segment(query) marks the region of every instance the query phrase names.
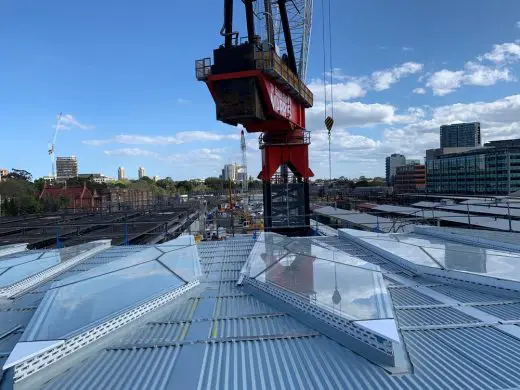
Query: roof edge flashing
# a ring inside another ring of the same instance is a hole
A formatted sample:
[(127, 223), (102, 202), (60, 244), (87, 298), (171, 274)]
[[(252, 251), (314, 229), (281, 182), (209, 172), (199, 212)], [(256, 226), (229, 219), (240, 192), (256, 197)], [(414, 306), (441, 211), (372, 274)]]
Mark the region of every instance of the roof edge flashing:
[(155, 298), (132, 309), (125, 311), (118, 316), (96, 326), (53, 347), (51, 347), (34, 355), (29, 358), (17, 361), (14, 367), (14, 383), (17, 383), (77, 351), (82, 348), (87, 346), (107, 335), (159, 308), (179, 297), (200, 284), (199, 280), (193, 281)]
[(43, 283), (68, 270), (90, 257), (111, 247), (111, 240), (99, 240), (90, 242), (98, 244), (97, 246), (84, 252), (79, 254), (71, 259), (46, 269), (38, 273), (32, 275), (9, 286), (0, 289), (0, 297), (12, 298)]
[(317, 330), (340, 344), (393, 374), (403, 374), (411, 372), (411, 367), (408, 361), (402, 357), (407, 355), (404, 350), (404, 345), (400, 340), (396, 324), (393, 333), (385, 336), (381, 326), (377, 332), (373, 330), (373, 326), (367, 325), (362, 321), (354, 321), (341, 317), (315, 305), (311, 305), (295, 295), (260, 282), (247, 276), (243, 275), (242, 282), (245, 288), (263, 301), (286, 312), (301, 322)]

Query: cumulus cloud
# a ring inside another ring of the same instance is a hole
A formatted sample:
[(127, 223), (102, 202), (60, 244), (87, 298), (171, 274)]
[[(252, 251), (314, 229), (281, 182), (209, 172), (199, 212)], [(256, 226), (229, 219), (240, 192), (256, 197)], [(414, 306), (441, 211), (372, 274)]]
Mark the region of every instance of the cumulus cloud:
[(212, 149), (208, 148), (195, 149), (186, 152), (169, 154), (162, 154), (151, 150), (139, 148), (123, 148), (111, 150), (105, 150), (104, 154), (108, 156), (144, 157), (151, 158), (162, 162), (190, 166), (203, 166), (215, 164), (222, 164), (222, 155), (226, 153), (228, 149), (216, 148)]
[(373, 87), (376, 91), (380, 91), (384, 90), (389, 89), (391, 85), (397, 83), (401, 78), (420, 72), (423, 68), (423, 64), (418, 63), (414, 62), (406, 62), (401, 65), (388, 69), (374, 72), (372, 75)]
[(416, 94), (420, 94), (422, 95), (426, 94), (426, 89), (421, 87), (417, 88), (414, 88), (412, 92)]
[(176, 145), (194, 142), (232, 140), (240, 140), (239, 132), (230, 134), (221, 134), (212, 132), (200, 131), (184, 131), (182, 132), (178, 132), (173, 136), (158, 136), (136, 135), (126, 134), (118, 135), (112, 138), (107, 139), (89, 140), (82, 141), (83, 143), (92, 146), (101, 146), (107, 144), (140, 145)]
[(434, 95), (441, 96), (454, 92), (463, 85), (490, 86), (495, 84), (500, 81), (510, 82), (516, 80), (511, 71), (505, 64), (516, 62), (520, 60), (520, 44), (516, 43), (504, 43), (493, 46), (493, 50), (483, 55), (477, 57), (477, 61), (469, 61), (464, 65), (464, 69), (454, 71), (445, 69), (432, 73), (427, 81), (426, 86), (432, 89)]
[(487, 60), (499, 64), (509, 62), (516, 62), (520, 60), (520, 43), (516, 42), (514, 43), (509, 43), (495, 44), (492, 51), (485, 54), (477, 58), (480, 60)]
[[(330, 83), (327, 82), (327, 98), (330, 99), (331, 93), (331, 89), (333, 94), (334, 100), (342, 101), (346, 101), (359, 98), (365, 96), (368, 91), (361, 80), (354, 80), (352, 81), (343, 81), (332, 84), (332, 89)], [(316, 79), (311, 81), (308, 86), (313, 93), (315, 102), (325, 102), (325, 93), (323, 84), (323, 80)]]
[(86, 124), (79, 122), (73, 115), (69, 114), (64, 114), (61, 116), (61, 120), (59, 125), (58, 130), (70, 130), (74, 128), (85, 130), (90, 130), (95, 128), (95, 126), (94, 125)]
[[(380, 136), (374, 137), (358, 132), (362, 130), (337, 125), (332, 133), (333, 176), (342, 175), (352, 177), (356, 177), (360, 175), (379, 176), (384, 175), (384, 158), (391, 153), (401, 153), (410, 158), (423, 158), (426, 149), (439, 147), (439, 127), (444, 124), (473, 121), (480, 121), (482, 125), (483, 138), (485, 142), (496, 139), (517, 138), (520, 131), (520, 95), (512, 95), (501, 99), (471, 103), (460, 103), (432, 108), (409, 108), (405, 114), (398, 114), (395, 107), (389, 110), (385, 116), (379, 117), (380, 125), (384, 127)], [(312, 131), (312, 142), (310, 153), (313, 168), (318, 177), (328, 176), (328, 140), (327, 133), (321, 124), (320, 130)]]
[(438, 96), (443, 96), (452, 92), (460, 87), (463, 81), (464, 77), (464, 71), (451, 71), (447, 69), (443, 69), (443, 70), (433, 73), (427, 81), (426, 86), (432, 89), (434, 94)]
[(109, 150), (105, 150), (104, 153), (109, 156), (117, 156), (146, 157), (158, 157), (159, 155), (155, 152), (138, 148), (120, 148), (122, 149)]
[[(336, 68), (331, 72), (325, 73), (326, 79), (327, 98), (330, 99), (331, 93), (335, 101), (349, 101), (363, 97), (371, 90), (381, 91), (389, 89), (392, 85), (398, 82), (405, 77), (420, 72), (423, 68), (423, 64), (412, 62), (407, 62), (389, 69), (379, 70), (374, 72), (368, 76), (361, 76), (357, 77), (346, 75), (342, 69)], [(324, 83), (323, 79), (313, 79), (308, 85), (314, 96), (315, 103), (321, 103), (325, 101), (325, 96)], [(328, 81), (332, 77), (332, 84)]]
[[(378, 103), (367, 104), (359, 102), (337, 102), (334, 106), (334, 114), (335, 126), (343, 128), (360, 127), (368, 127), (381, 124), (388, 125), (398, 123), (404, 123), (416, 120), (416, 118), (425, 114), (421, 109), (411, 108), (404, 114), (398, 114), (396, 106)], [(307, 115), (307, 128), (311, 130), (324, 129), (323, 120), (325, 116), (325, 104), (319, 104), (308, 110)], [(327, 108), (329, 113), (331, 109), (330, 104)]]

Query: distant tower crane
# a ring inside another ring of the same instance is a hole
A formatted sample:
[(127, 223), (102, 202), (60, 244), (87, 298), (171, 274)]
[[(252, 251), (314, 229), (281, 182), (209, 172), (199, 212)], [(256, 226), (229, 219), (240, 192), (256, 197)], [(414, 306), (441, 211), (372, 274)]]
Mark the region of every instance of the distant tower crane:
[(242, 129), (241, 134), (241, 141), (242, 163), (243, 179), (242, 186), (243, 192), (246, 193), (248, 192), (248, 178), (247, 165), (246, 144), (244, 131)]
[(57, 121), (52, 141), (53, 142), (49, 144), (48, 149), (48, 153), (50, 157), (51, 161), (52, 168), (52, 178), (56, 180), (56, 169), (55, 150), (55, 146), (57, 138), (57, 135), (60, 128), (60, 125), (62, 117), (62, 113), (60, 113), (57, 118)]
[(305, 84), (305, 78), (312, 18), (312, 0), (244, 0), (247, 30), (247, 41), (240, 41), (238, 32), (233, 30), (233, 0), (224, 0), (224, 25), (221, 31), (225, 43), (213, 51), (213, 63), (210, 57), (196, 61), (196, 78), (206, 83), (216, 104), (217, 120), (236, 126), (241, 123), (248, 133), (260, 132), (259, 144), (262, 154), (262, 170), (258, 177), (263, 181), (264, 225), (266, 231), (275, 231), (289, 234), (304, 235), (310, 232), (309, 178), (315, 176), (309, 166), (309, 155), (310, 133), (306, 131), (305, 109), (313, 106), (313, 94)]

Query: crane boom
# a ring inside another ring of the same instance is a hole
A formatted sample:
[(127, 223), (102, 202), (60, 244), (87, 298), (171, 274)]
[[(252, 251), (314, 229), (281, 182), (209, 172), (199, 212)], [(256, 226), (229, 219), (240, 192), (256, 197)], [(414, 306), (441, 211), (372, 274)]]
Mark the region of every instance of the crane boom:
[(52, 141), (49, 145), (48, 149), (48, 153), (50, 157), (51, 161), (52, 176), (55, 180), (56, 176), (55, 155), (55, 146), (57, 138), (57, 137), (60, 127), (62, 117), (62, 113), (61, 113), (57, 116), (57, 120), (53, 137)]

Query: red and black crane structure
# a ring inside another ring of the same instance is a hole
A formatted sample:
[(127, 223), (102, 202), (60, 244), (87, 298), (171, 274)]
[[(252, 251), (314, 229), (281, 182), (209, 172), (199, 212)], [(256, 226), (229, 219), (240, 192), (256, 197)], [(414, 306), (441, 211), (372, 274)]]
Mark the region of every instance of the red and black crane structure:
[(312, 0), (244, 0), (247, 30), (247, 39), (240, 39), (239, 33), (233, 30), (233, 0), (224, 0), (224, 25), (220, 33), (224, 38), (224, 44), (214, 50), (213, 57), (196, 61), (196, 78), (206, 83), (216, 104), (217, 120), (236, 126), (240, 124), (250, 133), (259, 133), (259, 145), (262, 155), (262, 170), (258, 177), (263, 181), (264, 204), (264, 222), (265, 230), (297, 235), (310, 233), (309, 179), (314, 175), (309, 165), (310, 133), (306, 130), (305, 110), (313, 105), (313, 94), (304, 83), (312, 15)]

